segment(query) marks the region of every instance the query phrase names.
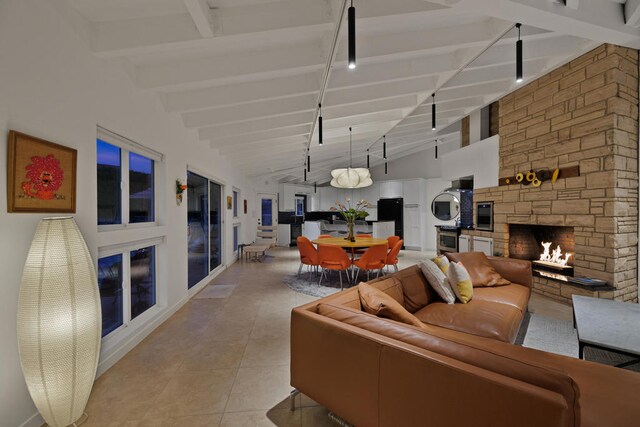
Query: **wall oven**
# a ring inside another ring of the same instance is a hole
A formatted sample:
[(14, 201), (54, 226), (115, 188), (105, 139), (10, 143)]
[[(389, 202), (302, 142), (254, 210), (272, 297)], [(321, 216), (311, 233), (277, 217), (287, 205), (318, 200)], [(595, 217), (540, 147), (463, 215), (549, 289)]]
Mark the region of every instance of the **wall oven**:
[(447, 252), (458, 252), (458, 230), (445, 230), (441, 229), (438, 235), (438, 249), (440, 253)]

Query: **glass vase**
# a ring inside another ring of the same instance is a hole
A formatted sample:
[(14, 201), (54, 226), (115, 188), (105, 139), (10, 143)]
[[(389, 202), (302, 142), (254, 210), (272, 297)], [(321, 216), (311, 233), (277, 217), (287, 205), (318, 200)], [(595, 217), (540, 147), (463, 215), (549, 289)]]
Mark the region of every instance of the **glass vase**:
[(348, 231), (348, 235), (347, 239), (352, 242), (356, 241), (355, 240), (354, 228), (355, 224), (353, 221), (348, 221), (347, 223)]

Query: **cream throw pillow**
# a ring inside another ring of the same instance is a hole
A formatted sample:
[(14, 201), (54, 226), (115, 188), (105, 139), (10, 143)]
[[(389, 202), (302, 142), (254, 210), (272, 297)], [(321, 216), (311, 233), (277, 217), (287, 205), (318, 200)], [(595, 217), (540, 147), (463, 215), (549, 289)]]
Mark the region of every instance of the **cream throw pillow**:
[(462, 263), (451, 262), (448, 271), (448, 278), (450, 285), (458, 300), (466, 304), (473, 298), (473, 287), (470, 275)]
[(442, 299), (449, 304), (453, 304), (455, 301), (455, 296), (447, 278), (437, 265), (432, 260), (427, 260), (419, 264), (422, 272), (431, 286)]
[(432, 259), (433, 262), (439, 267), (442, 272), (446, 275), (448, 272), (450, 262), (446, 256), (445, 255), (441, 255)]

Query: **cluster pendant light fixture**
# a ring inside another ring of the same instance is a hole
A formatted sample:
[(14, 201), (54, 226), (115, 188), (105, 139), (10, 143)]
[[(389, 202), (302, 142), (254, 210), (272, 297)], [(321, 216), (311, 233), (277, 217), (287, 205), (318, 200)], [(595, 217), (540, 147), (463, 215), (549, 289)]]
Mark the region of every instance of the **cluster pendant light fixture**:
[(521, 24), (517, 22), (516, 27), (518, 30), (518, 39), (516, 43), (516, 82), (519, 83), (523, 81), (523, 44), (521, 38)]
[(351, 0), (351, 5), (348, 9), (348, 69), (356, 69), (356, 46), (355, 23), (355, 9), (353, 5), (353, 0)]
[(352, 129), (350, 126), (349, 131), (349, 167), (347, 168), (335, 169), (331, 171), (332, 178), (330, 185), (337, 188), (360, 188), (367, 187), (373, 184), (370, 172), (368, 168), (352, 168)]

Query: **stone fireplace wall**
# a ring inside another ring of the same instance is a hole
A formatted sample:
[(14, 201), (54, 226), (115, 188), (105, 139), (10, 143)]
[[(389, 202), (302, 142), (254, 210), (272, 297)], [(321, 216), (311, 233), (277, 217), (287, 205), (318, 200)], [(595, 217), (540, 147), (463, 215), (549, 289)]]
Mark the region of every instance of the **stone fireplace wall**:
[(570, 253), (571, 256), (566, 264), (573, 266), (574, 264), (575, 242), (574, 227), (539, 226), (539, 225), (509, 224), (509, 253), (510, 257), (519, 259), (534, 260), (538, 259), (543, 251), (542, 242), (552, 242), (551, 251), (559, 245), (564, 253)]
[(535, 278), (534, 291), (568, 303), (572, 294), (577, 293), (625, 301), (637, 301), (638, 159), (638, 51), (612, 45), (603, 45), (500, 99), (499, 105), (500, 178), (514, 176), (517, 172), (580, 166), (580, 176), (544, 183), (538, 188), (517, 184), (474, 190), (474, 202), (494, 201), (494, 232), (466, 231), (462, 233), (493, 238), (495, 255), (509, 256), (509, 224), (532, 224), (574, 227), (575, 249), (575, 275), (604, 279), (616, 290), (596, 292), (542, 278)]

